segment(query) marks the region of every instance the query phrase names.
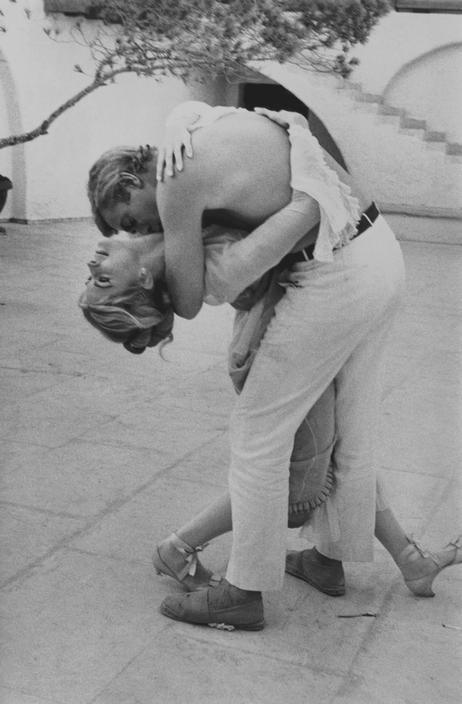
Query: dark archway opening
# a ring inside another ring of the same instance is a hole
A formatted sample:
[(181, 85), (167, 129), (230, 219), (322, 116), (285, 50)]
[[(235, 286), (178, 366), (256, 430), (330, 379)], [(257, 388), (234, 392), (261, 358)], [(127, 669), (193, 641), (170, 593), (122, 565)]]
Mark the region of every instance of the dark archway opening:
[(346, 164), (340, 151), (327, 129), (318, 117), (309, 107), (281, 85), (268, 83), (244, 83), (240, 85), (239, 106), (251, 110), (257, 107), (264, 107), (274, 110), (286, 110), (300, 113), (307, 118), (312, 134), (316, 137), (323, 148), (347, 171)]

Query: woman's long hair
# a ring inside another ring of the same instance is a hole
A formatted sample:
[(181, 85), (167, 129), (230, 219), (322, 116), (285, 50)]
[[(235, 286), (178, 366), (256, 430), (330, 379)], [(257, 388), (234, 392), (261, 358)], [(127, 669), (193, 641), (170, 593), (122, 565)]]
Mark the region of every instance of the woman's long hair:
[(131, 288), (121, 295), (112, 298), (108, 297), (104, 298), (97, 304), (88, 302), (87, 289), (81, 294), (78, 303), (86, 320), (109, 340), (123, 344), (124, 348), (134, 354), (141, 354), (148, 347), (153, 347), (161, 343), (166, 344), (174, 339), (172, 334), (174, 319), (173, 309), (164, 283), (159, 281), (153, 290), (147, 290), (139, 286)]

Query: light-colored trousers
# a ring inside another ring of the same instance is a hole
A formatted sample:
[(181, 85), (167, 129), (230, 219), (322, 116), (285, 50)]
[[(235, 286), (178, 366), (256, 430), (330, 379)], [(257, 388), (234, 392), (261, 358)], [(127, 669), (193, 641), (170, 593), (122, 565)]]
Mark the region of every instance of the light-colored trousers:
[(333, 263), (308, 262), (296, 264), (290, 275), (291, 284), (276, 308), (232, 415), (230, 427), (231, 459), (229, 482), (232, 506), (233, 543), (226, 579), (242, 589), (261, 591), (281, 589), (284, 572), (287, 526), (288, 470), (294, 435), (302, 420), (333, 379), (336, 387), (336, 442), (334, 453), (336, 481), (335, 497), (338, 525), (334, 535), (326, 535), (318, 546), (321, 552), (336, 559), (366, 561), (372, 560), (376, 501), (376, 479), (374, 449), (381, 392), (379, 373), (385, 342), (404, 288), (404, 267), (400, 247), (384, 218), (380, 216), (368, 230), (335, 253)]

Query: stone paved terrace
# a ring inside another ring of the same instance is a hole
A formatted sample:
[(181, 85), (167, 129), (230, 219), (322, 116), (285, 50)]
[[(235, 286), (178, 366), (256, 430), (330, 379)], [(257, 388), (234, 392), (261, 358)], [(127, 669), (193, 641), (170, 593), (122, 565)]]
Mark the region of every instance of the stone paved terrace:
[[(233, 397), (224, 362), (233, 314), (229, 308), (206, 308), (195, 321), (179, 321), (164, 362), (154, 350), (137, 357), (106, 341), (85, 323), (76, 305), (97, 234), (91, 224), (75, 222), (23, 226), (6, 224), (7, 235), (1, 236), (0, 359), (2, 390), (0, 437), (2, 469), (1, 704), (361, 704), (459, 704), (461, 700), (462, 566), (449, 569), (437, 579), (435, 599), (417, 599), (406, 590), (390, 557), (378, 546), (374, 564), (346, 564), (347, 596), (334, 600), (287, 576), (283, 592), (265, 595), (267, 628), (260, 633), (228, 633), (172, 622), (157, 612), (163, 596), (178, 590), (173, 581), (155, 575), (149, 560), (155, 543), (224, 489), (227, 469), (227, 420)], [(438, 244), (419, 241), (402, 242), (408, 270), (408, 293), (387, 356), (379, 462), (387, 472), (390, 498), (406, 528), (434, 548), (461, 532), (462, 402), (462, 251), (459, 224), (444, 220), (427, 223), (394, 217), (396, 231), (410, 240), (419, 240), (419, 231), (438, 227)], [(230, 541), (227, 535), (209, 546), (203, 560), (216, 570), (225, 570)], [(365, 612), (375, 612), (375, 617), (338, 618)], [(288, 543), (296, 547), (301, 539), (291, 530)]]

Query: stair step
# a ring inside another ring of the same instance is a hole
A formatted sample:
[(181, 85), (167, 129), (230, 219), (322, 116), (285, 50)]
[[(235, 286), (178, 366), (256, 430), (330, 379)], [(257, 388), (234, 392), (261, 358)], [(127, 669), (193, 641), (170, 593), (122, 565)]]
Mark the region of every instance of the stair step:
[(462, 156), (462, 144), (454, 143), (448, 143), (446, 146), (446, 153), (450, 155), (457, 156)]
[[(429, 126), (426, 120), (414, 118), (397, 104), (385, 104), (382, 97), (373, 93), (374, 87), (369, 93), (363, 86), (335, 77), (320, 76), (313, 79), (314, 83), (329, 80), (333, 89), (324, 91), (325, 113), (331, 115), (331, 131), (343, 148), (345, 158), (353, 170), (357, 169), (378, 199), (391, 203), (401, 203), (403, 199), (410, 208), (438, 208), (442, 214), (460, 208), (460, 184), (462, 180), (462, 150), (460, 146), (446, 148), (447, 144), (441, 133)], [(311, 95), (304, 71), (293, 68), (288, 76), (285, 86), (309, 104)], [(276, 70), (270, 77), (276, 80), (279, 74)], [(452, 139), (452, 143), (458, 138), (454, 135)]]
[(384, 104), (381, 104), (379, 108), (379, 113), (385, 115), (404, 116), (405, 110), (403, 109)]
[(382, 95), (378, 94), (366, 93), (361, 92), (357, 97), (357, 100), (361, 102), (373, 103), (382, 104), (383, 100), (383, 99)]
[(361, 89), (361, 83), (357, 82), (353, 82), (348, 80), (344, 80), (339, 86), (339, 90), (340, 89), (355, 91), (360, 91)]
[(424, 138), (425, 148), (429, 151), (446, 154), (446, 141), (440, 141), (428, 140), (424, 134), (423, 140)]
[(403, 116), (401, 123), (401, 127), (408, 129), (417, 129), (417, 130), (421, 129), (426, 130), (427, 125), (426, 120)]
[(430, 130), (426, 132), (424, 139), (429, 142), (445, 142), (446, 140), (446, 133), (444, 132)]

